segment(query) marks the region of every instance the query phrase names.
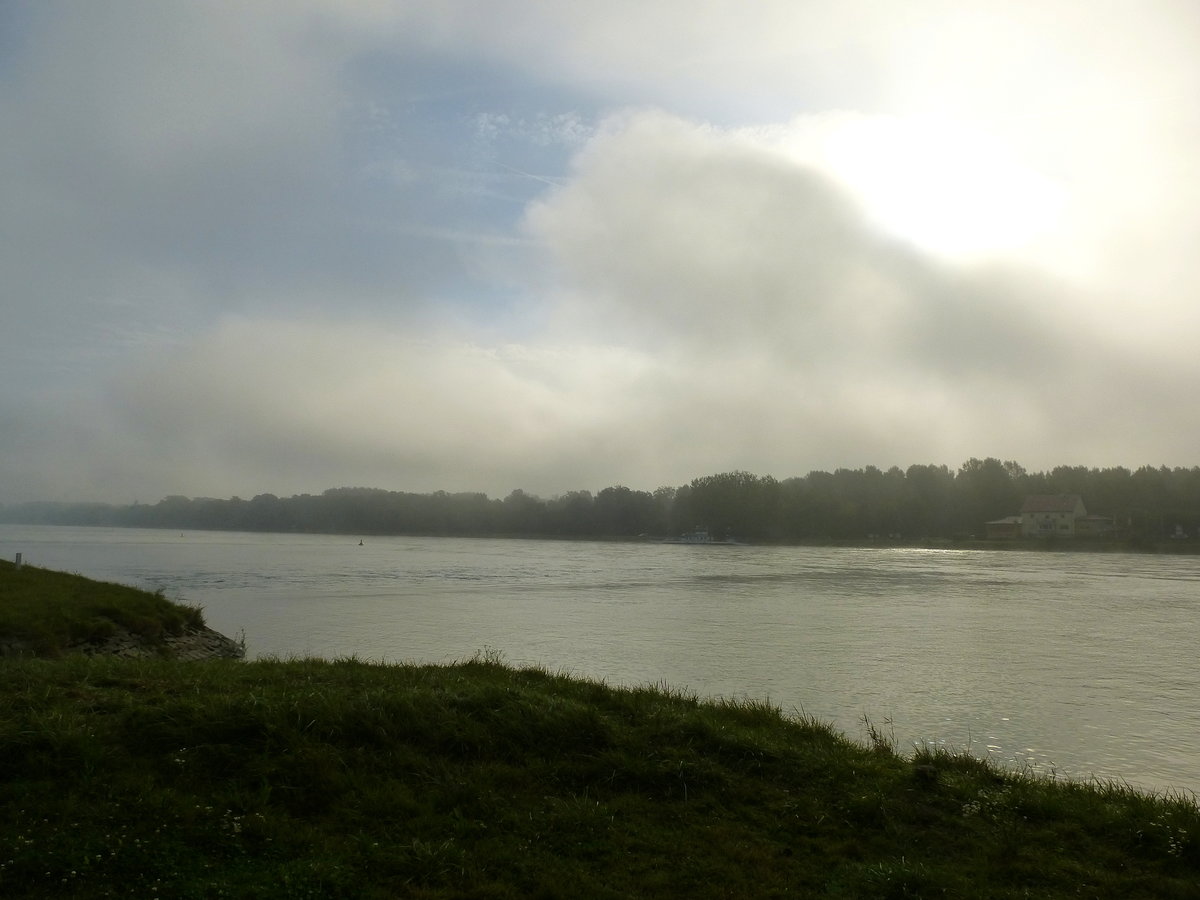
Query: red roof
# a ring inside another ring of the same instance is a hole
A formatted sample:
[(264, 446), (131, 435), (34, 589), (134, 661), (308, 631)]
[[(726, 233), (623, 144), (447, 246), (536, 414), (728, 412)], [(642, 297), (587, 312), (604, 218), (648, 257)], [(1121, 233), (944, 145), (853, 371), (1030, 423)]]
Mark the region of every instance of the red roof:
[(1083, 504), (1081, 498), (1078, 494), (1059, 494), (1057, 495), (1030, 495), (1026, 497), (1021, 509), (1021, 513), (1070, 513)]

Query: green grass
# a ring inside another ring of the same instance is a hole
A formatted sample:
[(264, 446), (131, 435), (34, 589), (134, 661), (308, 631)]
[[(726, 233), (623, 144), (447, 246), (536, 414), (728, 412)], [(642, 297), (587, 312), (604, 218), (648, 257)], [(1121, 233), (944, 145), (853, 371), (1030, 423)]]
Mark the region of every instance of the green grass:
[(972, 757), (937, 751), (899, 757), (877, 730), (872, 747), (852, 743), (822, 724), (788, 716), (767, 704), (707, 702), (669, 689), (614, 687), (536, 669), (513, 669), (491, 654), (452, 666), (384, 666), (351, 660), (215, 661), (130, 660), (68, 654), (59, 659), (0, 659), (0, 897), (343, 898), (905, 897), (1039, 897), (1190, 898), (1200, 896), (1200, 811), (1191, 798), (1143, 794), (1120, 785), (1061, 783), (997, 769)]
[(69, 657), (59, 660), (9, 660), (0, 671), (0, 896), (108, 897), (723, 897), (756, 896), (911, 897), (1196, 897), (1200, 891), (1200, 813), (1189, 799), (1147, 796), (1121, 786), (1056, 783), (997, 770), (973, 758), (937, 752), (910, 758), (849, 742), (821, 724), (789, 718), (768, 705), (711, 703), (656, 689), (623, 689), (481, 659), (451, 666), (385, 666), (346, 661), (180, 662)]
[(104, 640), (121, 627), (152, 642), (163, 636), (203, 626), (203, 618), (200, 609), (168, 601), (161, 593), (152, 593), (122, 585), (94, 581), (81, 576), (0, 561), (0, 637), (21, 641), (36, 655), (49, 656), (61, 654), (73, 643)]

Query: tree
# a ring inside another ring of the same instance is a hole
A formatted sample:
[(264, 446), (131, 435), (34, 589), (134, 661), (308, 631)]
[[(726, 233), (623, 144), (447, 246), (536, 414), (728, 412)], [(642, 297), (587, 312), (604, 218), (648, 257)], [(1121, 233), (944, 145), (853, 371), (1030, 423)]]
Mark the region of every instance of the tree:
[(635, 491), (625, 486), (620, 485), (602, 489), (596, 497), (594, 506), (595, 524), (598, 534), (629, 536), (650, 532), (654, 527), (656, 503), (653, 495), (643, 491)]
[(694, 479), (690, 486), (690, 511), (696, 519), (695, 527), (708, 529), (719, 539), (731, 536), (757, 538), (775, 535), (778, 531), (780, 494), (778, 481), (770, 476), (759, 477), (743, 471), (735, 471)]
[(502, 523), (505, 532), (519, 534), (533, 534), (542, 533), (544, 521), (545, 504), (539, 499), (528, 494), (522, 490), (516, 488), (502, 502)]
[(947, 535), (953, 530), (951, 526), (953, 512), (954, 476), (945, 465), (912, 465), (905, 472), (906, 501), (904, 523), (901, 530), (907, 534), (920, 537)]
[(973, 457), (962, 465), (955, 479), (955, 490), (957, 502), (957, 527), (967, 532), (981, 533), (985, 522), (1015, 513), (1019, 510), (1022, 500), (1021, 487), (1013, 482), (1012, 472), (1018, 468), (1015, 463), (1003, 463), (997, 459), (990, 457), (981, 461)]
[(547, 504), (547, 522), (551, 533), (578, 536), (594, 533), (594, 500), (589, 490), (569, 492), (555, 498)]

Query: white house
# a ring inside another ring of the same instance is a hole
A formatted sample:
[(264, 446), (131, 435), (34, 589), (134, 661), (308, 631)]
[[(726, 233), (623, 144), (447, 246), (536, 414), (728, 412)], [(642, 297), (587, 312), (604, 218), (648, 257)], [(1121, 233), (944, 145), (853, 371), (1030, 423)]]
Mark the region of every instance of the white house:
[(1078, 494), (1060, 494), (1056, 495), (1027, 495), (1020, 511), (1021, 533), (1024, 537), (1074, 536), (1077, 532), (1077, 520), (1084, 518), (1087, 514), (1081, 498)]

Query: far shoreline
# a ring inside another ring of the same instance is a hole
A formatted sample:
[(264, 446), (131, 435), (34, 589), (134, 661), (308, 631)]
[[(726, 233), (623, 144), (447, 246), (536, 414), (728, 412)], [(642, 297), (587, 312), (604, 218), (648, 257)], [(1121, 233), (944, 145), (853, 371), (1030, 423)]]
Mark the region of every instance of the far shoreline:
[(1166, 539), (1073, 537), (1055, 538), (1004, 538), (988, 539), (969, 536), (914, 539), (878, 537), (793, 540), (762, 539), (732, 542), (718, 541), (709, 544), (672, 541), (670, 535), (572, 535), (537, 533), (461, 533), (292, 530), (282, 531), (170, 526), (87, 523), (0, 522), (0, 526), (46, 528), (74, 528), (136, 530), (185, 533), (303, 536), (347, 538), (356, 542), (376, 538), (427, 538), (546, 541), (551, 542), (643, 544), (663, 544), (684, 547), (781, 547), (877, 550), (949, 550), (1048, 553), (1083, 553), (1187, 556), (1200, 554), (1200, 538)]

